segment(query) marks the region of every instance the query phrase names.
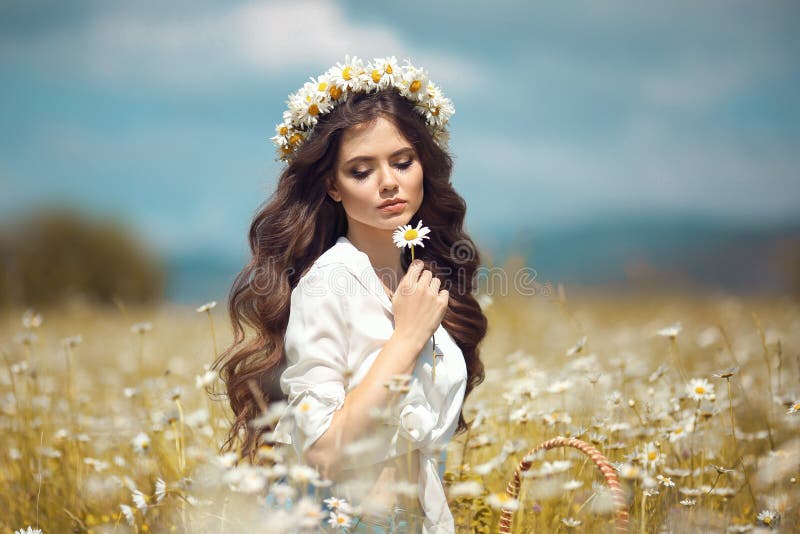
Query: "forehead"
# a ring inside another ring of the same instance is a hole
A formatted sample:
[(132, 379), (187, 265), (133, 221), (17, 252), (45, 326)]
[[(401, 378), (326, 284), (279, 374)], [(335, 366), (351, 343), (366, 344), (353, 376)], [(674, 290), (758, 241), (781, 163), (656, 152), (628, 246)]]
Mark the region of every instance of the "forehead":
[(354, 157), (375, 157), (388, 156), (400, 149), (412, 146), (397, 127), (389, 120), (383, 117), (379, 117), (373, 122), (360, 124), (349, 128), (343, 132), (339, 150), (339, 161), (345, 162)]

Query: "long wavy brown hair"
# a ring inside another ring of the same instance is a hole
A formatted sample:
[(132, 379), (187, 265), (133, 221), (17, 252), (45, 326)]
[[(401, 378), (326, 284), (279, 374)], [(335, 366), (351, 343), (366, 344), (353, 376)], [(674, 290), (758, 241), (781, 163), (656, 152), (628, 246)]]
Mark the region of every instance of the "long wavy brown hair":
[[(284, 337), (289, 316), (291, 291), (315, 260), (347, 232), (347, 218), (342, 205), (329, 198), (327, 191), (334, 178), (342, 132), (353, 126), (373, 122), (381, 115), (392, 122), (415, 148), (423, 169), (423, 202), (409, 223), (415, 225), (421, 219), (432, 231), (423, 248), (418, 247), (415, 253), (442, 282), (441, 287), (450, 292), (450, 303), (442, 323), (463, 353), (468, 373), (466, 395), (484, 380), (484, 366), (479, 357), (478, 345), (486, 334), (487, 320), (474, 296), (475, 272), (481, 263), (478, 249), (463, 228), (467, 204), (451, 185), (452, 157), (434, 141), (423, 118), (406, 98), (391, 88), (382, 91), (352, 95), (318, 120), (310, 137), (292, 153), (278, 180), (275, 193), (260, 206), (250, 226), (249, 241), (252, 257), (235, 279), (229, 296), (228, 309), (234, 336), (232, 344), (213, 362), (225, 385), (234, 420), (221, 450), (231, 450), (241, 440), (240, 455), (253, 461), (261, 436), (269, 428), (254, 428), (247, 422), (258, 416), (268, 402), (286, 399), (279, 386), (280, 373), (285, 366)], [(404, 272), (411, 261), (409, 249), (404, 247), (401, 262)], [(456, 433), (464, 432), (468, 426), (460, 412)], [(251, 339), (246, 335), (245, 325), (256, 331)]]

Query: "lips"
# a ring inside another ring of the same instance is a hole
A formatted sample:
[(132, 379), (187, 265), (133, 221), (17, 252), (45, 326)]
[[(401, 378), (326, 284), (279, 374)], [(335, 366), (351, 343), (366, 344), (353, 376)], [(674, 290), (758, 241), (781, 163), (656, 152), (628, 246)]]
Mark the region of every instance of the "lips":
[(394, 200), (392, 201), (388, 201), (380, 205), (379, 208), (382, 208), (388, 206), (405, 203), (405, 201), (401, 200)]

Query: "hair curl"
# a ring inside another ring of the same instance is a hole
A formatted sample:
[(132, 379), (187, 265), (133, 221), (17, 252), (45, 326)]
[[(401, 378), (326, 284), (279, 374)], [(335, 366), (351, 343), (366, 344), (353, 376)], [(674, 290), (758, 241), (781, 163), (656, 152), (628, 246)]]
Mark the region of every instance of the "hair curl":
[[(468, 376), (465, 396), (485, 379), (484, 366), (479, 357), (478, 345), (486, 334), (487, 320), (473, 294), (475, 272), (480, 264), (480, 254), (463, 227), (467, 203), (453, 188), (450, 180), (453, 164), (451, 156), (434, 141), (422, 117), (402, 95), (392, 88), (372, 93), (356, 93), (319, 119), (311, 136), (291, 155), (272, 196), (260, 206), (250, 226), (249, 241), (252, 257), (235, 279), (229, 295), (228, 308), (234, 336), (232, 343), (214, 362), (213, 369), (219, 369), (234, 416), (231, 428), (220, 450), (230, 450), (241, 439), (240, 454), (252, 462), (261, 436), (267, 428), (255, 429), (247, 423), (259, 415), (267, 402), (286, 398), (279, 387), (280, 374), (285, 367), (284, 338), (289, 316), (291, 291), (314, 261), (347, 232), (347, 218), (342, 205), (332, 200), (326, 192), (334, 178), (342, 132), (353, 126), (372, 123), (380, 116), (390, 120), (415, 148), (423, 169), (423, 202), (409, 223), (415, 225), (421, 219), (433, 230), (425, 246), (414, 252), (442, 282), (441, 287), (450, 292), (450, 303), (442, 323), (464, 354)], [(408, 248), (402, 250), (401, 264), (405, 272), (411, 262)], [(466, 422), (460, 412), (456, 434), (467, 430)], [(244, 326), (254, 328), (255, 336), (248, 340)]]

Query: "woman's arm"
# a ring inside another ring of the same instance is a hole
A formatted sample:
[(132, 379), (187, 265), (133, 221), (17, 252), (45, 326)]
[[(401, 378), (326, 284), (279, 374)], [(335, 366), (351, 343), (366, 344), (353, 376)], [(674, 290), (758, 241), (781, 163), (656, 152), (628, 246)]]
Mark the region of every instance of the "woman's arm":
[(310, 446), (307, 452), (306, 462), (318, 469), (323, 477), (335, 480), (342, 464), (342, 452), (346, 446), (370, 434), (380, 421), (370, 416), (374, 408), (382, 410), (387, 406), (393, 393), (383, 384), (394, 375), (401, 374), (410, 375), (415, 367), (417, 356), (422, 350), (425, 343), (395, 332), (383, 347), (361, 382), (346, 395), (342, 408), (335, 412), (330, 427), (319, 439)]

